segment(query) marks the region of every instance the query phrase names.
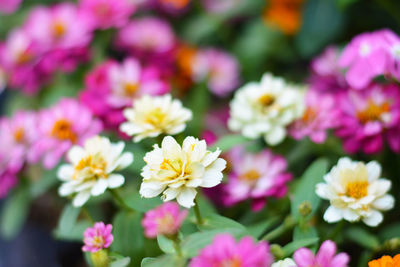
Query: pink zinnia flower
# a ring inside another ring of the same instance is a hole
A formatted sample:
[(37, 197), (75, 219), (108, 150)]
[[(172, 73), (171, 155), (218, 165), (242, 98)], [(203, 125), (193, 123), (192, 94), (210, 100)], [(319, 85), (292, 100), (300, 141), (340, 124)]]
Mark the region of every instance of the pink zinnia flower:
[(0, 0), (0, 13), (9, 14), (14, 13), (19, 7), (22, 1), (23, 0)]
[(131, 55), (147, 62), (160, 62), (171, 61), (173, 57), (172, 53), (176, 45), (176, 37), (170, 25), (166, 21), (153, 17), (145, 17), (143, 18), (135, 19), (119, 30), (116, 40), (116, 45), (120, 48), (129, 52)]
[(26, 161), (28, 156), (31, 152), (31, 146), (38, 138), (39, 134), (37, 128), (38, 122), (36, 118), (36, 114), (32, 112), (19, 111), (10, 118), (4, 118), (0, 119), (0, 154), (7, 155), (8, 158), (7, 169), (13, 172), (18, 172)]
[(103, 222), (96, 222), (93, 227), (89, 228), (86, 229), (83, 235), (84, 237), (84, 245), (81, 249), (85, 252), (89, 252), (94, 253), (102, 249), (108, 248), (111, 244), (113, 241), (112, 229), (112, 225), (110, 224), (105, 225)]
[(5, 169), (1, 166), (2, 164), (2, 157), (0, 154), (0, 199), (6, 197), (11, 189), (15, 187), (18, 183), (18, 178), (16, 173), (7, 169)]
[(136, 8), (133, 1), (129, 0), (120, 0), (116, 1), (112, 0), (80, 0), (80, 10), (85, 17), (89, 22), (92, 28), (97, 29), (95, 28), (105, 29), (109, 28), (114, 27), (118, 28), (124, 26), (128, 21), (130, 16), (132, 15)]
[(382, 148), (385, 140), (387, 140), (392, 150), (396, 152), (400, 152), (399, 120), (400, 122), (400, 89), (395, 85), (384, 85), (372, 84), (363, 91), (351, 90), (339, 96), (335, 103), (337, 104), (340, 111), (338, 130), (336, 131), (336, 135), (344, 139), (344, 147), (347, 152), (354, 153), (361, 149), (364, 153), (378, 153)]
[(346, 75), (346, 80), (350, 86), (356, 89), (361, 89), (367, 86), (375, 76), (384, 75), (387, 71), (390, 59), (389, 50), (389, 44), (385, 36), (387, 29), (373, 32), (361, 34), (355, 37), (345, 48), (339, 60), (339, 67), (348, 68)]
[(102, 124), (99, 120), (94, 118), (91, 111), (87, 107), (72, 99), (62, 99), (58, 104), (48, 109), (41, 111), (38, 118), (39, 123), (36, 126), (40, 134), (39, 138), (33, 145), (30, 156), (30, 160), (35, 162), (43, 157), (43, 163), (44, 167), (49, 169), (55, 167), (61, 158), (69, 149), (73, 144), (82, 144), (86, 139), (99, 133), (102, 129)]
[(263, 241), (255, 243), (251, 237), (243, 237), (237, 244), (234, 238), (228, 234), (220, 234), (215, 237), (212, 243), (200, 251), (199, 255), (192, 259), (189, 265), (191, 267), (218, 266), (231, 266), (252, 267), (256, 266), (261, 267), (269, 267), (273, 262), (273, 257), (270, 252), (268, 242)]
[(239, 83), (239, 66), (237, 60), (231, 55), (225, 52), (212, 48), (201, 50), (197, 52), (192, 63), (192, 67), (193, 79), (198, 82), (205, 80), (208, 80), (208, 86), (213, 93), (219, 96), (225, 96), (235, 89)]
[(325, 49), (321, 55), (312, 60), (311, 65), (311, 70), (312, 72), (310, 80), (311, 88), (320, 91), (325, 91), (335, 93), (344, 90), (348, 88), (344, 75), (338, 64), (338, 60), (340, 55), (340, 49), (334, 46), (330, 46)]
[(182, 223), (185, 219), (188, 213), (187, 209), (180, 212), (178, 203), (172, 202), (167, 202), (162, 204), (156, 208), (145, 213), (145, 215), (142, 221), (142, 225), (144, 228), (146, 237), (150, 238), (154, 238), (158, 235), (164, 235), (171, 236), (177, 233)]
[(312, 141), (316, 143), (323, 143), (327, 137), (327, 130), (335, 128), (337, 126), (340, 114), (336, 107), (335, 99), (333, 95), (320, 93), (313, 90), (309, 90), (306, 95), (306, 109), (302, 118), (299, 119), (292, 123), (289, 128), (289, 134), (298, 141), (308, 135)]
[(335, 255), (337, 250), (336, 245), (333, 241), (328, 240), (323, 242), (319, 250), (315, 256), (311, 250), (307, 248), (301, 248), (295, 251), (294, 256), (294, 260), (297, 266), (298, 267), (348, 267), (349, 257), (346, 253), (340, 253)]
[(158, 70), (154, 68), (142, 68), (137, 60), (129, 58), (120, 64), (114, 61), (107, 61), (100, 65), (87, 75), (85, 83), (86, 87), (81, 96), (82, 102), (90, 108), (94, 114), (101, 118), (107, 128), (116, 129), (125, 119), (122, 113), (123, 108), (132, 105), (132, 100), (145, 94), (154, 95), (160, 95), (169, 92), (169, 86), (165, 81), (161, 79)]
[(287, 162), (282, 156), (274, 155), (269, 149), (256, 154), (248, 153), (241, 147), (236, 147), (228, 153), (228, 157), (231, 163), (232, 170), (228, 175), (228, 181), (224, 186), (226, 194), (225, 199), (225, 204), (230, 205), (249, 199), (253, 199), (252, 210), (259, 210), (264, 207), (267, 197), (272, 197), (279, 198), (284, 196), (287, 191), (287, 182), (292, 179), (292, 175), (287, 172)]

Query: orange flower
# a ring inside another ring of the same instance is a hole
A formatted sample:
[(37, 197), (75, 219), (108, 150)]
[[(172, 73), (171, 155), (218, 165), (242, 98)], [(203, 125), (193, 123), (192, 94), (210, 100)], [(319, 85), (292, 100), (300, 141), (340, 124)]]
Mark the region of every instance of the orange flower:
[(400, 267), (400, 253), (393, 258), (389, 256), (384, 256), (379, 259), (371, 261), (368, 264), (369, 267)]
[(265, 23), (272, 26), (277, 28), (283, 32), (288, 35), (292, 35), (297, 33), (300, 27), (302, 18), (302, 8), (304, 0), (271, 0), (269, 6), (265, 9), (263, 18)]

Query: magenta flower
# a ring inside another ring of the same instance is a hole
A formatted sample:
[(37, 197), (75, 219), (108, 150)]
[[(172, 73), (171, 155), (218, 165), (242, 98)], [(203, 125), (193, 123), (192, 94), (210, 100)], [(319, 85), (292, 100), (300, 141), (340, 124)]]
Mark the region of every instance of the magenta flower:
[(237, 244), (234, 238), (228, 234), (220, 234), (215, 237), (212, 243), (200, 251), (199, 255), (192, 259), (188, 267), (220, 266), (229, 266), (252, 267), (256, 266), (259, 267), (269, 267), (273, 261), (273, 257), (270, 252), (268, 242), (263, 241), (255, 243), (251, 237), (243, 237)]
[(125, 119), (122, 113), (124, 107), (131, 106), (134, 99), (144, 94), (155, 95), (161, 95), (169, 92), (169, 86), (165, 81), (161, 79), (158, 70), (154, 68), (142, 68), (137, 60), (132, 58), (128, 58), (121, 64), (114, 61), (107, 61), (97, 67), (91, 72), (87, 76), (85, 81), (86, 87), (81, 96), (81, 101), (91, 109), (93, 113), (101, 118), (107, 128), (116, 129)]
[(31, 146), (38, 139), (39, 135), (37, 128), (38, 123), (36, 114), (32, 112), (19, 111), (10, 118), (0, 118), (0, 154), (7, 155), (7, 169), (12, 172), (18, 172), (22, 167), (31, 153)]
[(245, 200), (250, 199), (253, 201), (252, 206), (253, 210), (259, 210), (264, 207), (267, 197), (272, 197), (279, 198), (284, 196), (287, 191), (287, 182), (292, 179), (292, 175), (287, 172), (287, 162), (282, 156), (274, 155), (270, 150), (265, 150), (257, 154), (248, 153), (241, 147), (236, 147), (228, 153), (227, 157), (231, 164), (231, 171), (228, 175), (228, 181), (224, 186), (226, 195), (224, 201), (226, 205), (232, 205)]
[(172, 53), (176, 45), (176, 37), (170, 25), (166, 21), (153, 17), (145, 17), (143, 18), (135, 19), (119, 30), (116, 40), (117, 47), (128, 52), (133, 56), (147, 62), (164, 62), (173, 60), (173, 56)]
[(202, 0), (202, 3), (206, 10), (208, 12), (216, 14), (225, 14), (231, 11), (236, 7), (241, 4), (242, 4), (243, 0)]
[(48, 109), (41, 111), (38, 118), (39, 123), (36, 126), (40, 134), (39, 138), (33, 145), (31, 150), (32, 152), (29, 156), (31, 161), (36, 162), (43, 158), (43, 163), (44, 167), (49, 169), (55, 167), (61, 158), (70, 148), (73, 144), (82, 144), (86, 139), (99, 133), (102, 129), (102, 124), (99, 120), (94, 118), (92, 113), (89, 109), (73, 99), (63, 99), (56, 105)]
[(313, 89), (324, 92), (330, 92), (335, 93), (344, 90), (348, 88), (344, 75), (342, 71), (338, 65), (338, 60), (340, 55), (340, 51), (337, 47), (333, 46), (328, 46), (323, 52), (323, 53), (314, 59), (311, 64), (311, 70), (312, 72), (310, 80), (310, 87)]
[(208, 86), (213, 93), (219, 96), (225, 96), (234, 90), (239, 85), (239, 66), (237, 60), (231, 55), (225, 52), (212, 48), (197, 51), (192, 63), (192, 67), (193, 79), (198, 82), (205, 80), (208, 80)]
[(136, 8), (133, 1), (127, 0), (120, 0), (116, 1), (110, 0), (79, 0), (80, 10), (85, 18), (89, 21), (89, 25), (94, 29), (105, 29), (109, 28), (114, 27), (118, 28), (123, 26), (128, 23), (129, 18), (134, 12)]
[(373, 32), (361, 34), (355, 37), (345, 48), (339, 60), (339, 67), (348, 68), (346, 75), (346, 80), (350, 86), (356, 89), (361, 89), (367, 86), (375, 76), (383, 75), (387, 72), (390, 59), (390, 45), (386, 37), (387, 29)]
[(180, 211), (178, 203), (172, 202), (167, 202), (162, 204), (156, 208), (145, 213), (145, 215), (142, 221), (142, 225), (144, 228), (146, 237), (150, 238), (154, 238), (158, 235), (165, 235), (169, 236), (173, 235), (177, 233), (182, 223), (185, 219), (188, 214), (187, 210)]
[(371, 84), (370, 86), (361, 91), (351, 90), (338, 96), (336, 103), (340, 111), (339, 123), (336, 135), (342, 138), (344, 142), (344, 149), (350, 153), (354, 153), (361, 149), (365, 153), (378, 153), (382, 148), (386, 139), (391, 149), (396, 152), (400, 151), (399, 121), (400, 119), (400, 94), (399, 89), (395, 84), (387, 85)]
[(22, 1), (23, 0), (0, 0), (0, 14), (2, 13), (6, 14), (10, 14), (15, 12), (19, 7)]
[(335, 99), (334, 95), (319, 93), (313, 90), (309, 90), (306, 95), (306, 109), (302, 117), (291, 124), (289, 128), (289, 134), (298, 141), (308, 135), (312, 141), (316, 143), (323, 143), (327, 137), (327, 130), (335, 128), (338, 124), (340, 112), (336, 107)]
[(0, 154), (0, 199), (6, 197), (11, 189), (15, 187), (18, 183), (18, 178), (16, 173), (7, 169), (4, 169), (2, 165), (2, 158)]
[(112, 229), (112, 225), (110, 224), (105, 225), (103, 222), (96, 222), (93, 227), (89, 228), (86, 229), (83, 235), (84, 237), (84, 245), (81, 249), (85, 252), (89, 252), (94, 253), (102, 249), (108, 248), (111, 244), (113, 241)]
[(297, 266), (298, 267), (348, 267), (349, 257), (346, 253), (340, 253), (335, 256), (337, 250), (336, 245), (333, 241), (328, 240), (323, 242), (319, 250), (315, 256), (311, 250), (307, 248), (301, 248), (295, 251), (294, 256), (294, 260)]

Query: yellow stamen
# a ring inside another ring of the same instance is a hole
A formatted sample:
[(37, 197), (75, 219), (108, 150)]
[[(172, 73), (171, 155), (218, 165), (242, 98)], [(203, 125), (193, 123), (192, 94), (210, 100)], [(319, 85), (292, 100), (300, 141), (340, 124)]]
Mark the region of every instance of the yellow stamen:
[(366, 123), (372, 121), (377, 121), (381, 120), (381, 116), (385, 113), (386, 113), (390, 111), (390, 107), (389, 103), (386, 102), (382, 104), (376, 104), (373, 100), (369, 100), (366, 108), (363, 110), (357, 112), (357, 116), (361, 123), (365, 124)]
[(261, 176), (259, 172), (256, 170), (253, 169), (248, 171), (239, 177), (241, 178), (239, 179), (242, 179), (249, 182), (254, 182), (258, 180)]
[(14, 139), (17, 143), (21, 143), (23, 141), (24, 137), (24, 129), (21, 127), (19, 127), (14, 133)]
[(27, 51), (23, 51), (18, 54), (16, 59), (16, 63), (20, 65), (28, 63), (31, 61), (32, 61), (33, 57), (31, 53)]
[(275, 101), (275, 97), (273, 95), (267, 94), (262, 95), (259, 99), (258, 99), (261, 104), (265, 107), (271, 106)]
[(317, 114), (314, 109), (310, 108), (307, 108), (303, 115), (302, 119), (304, 122), (308, 122), (314, 120)]
[(75, 167), (75, 172), (73, 178), (74, 180), (78, 179), (79, 173), (81, 171), (87, 168), (88, 173), (92, 175), (93, 177), (91, 178), (107, 178), (108, 176), (106, 172), (107, 164), (103, 157), (98, 154), (94, 155), (90, 155), (81, 159), (77, 165)]
[(61, 22), (55, 22), (53, 26), (52, 25), (52, 30), (53, 36), (57, 39), (58, 39), (64, 36), (66, 32), (66, 28), (64, 24)]
[(362, 198), (368, 195), (368, 189), (369, 183), (366, 181), (357, 181), (355, 182), (349, 182), (346, 187), (346, 196), (352, 197), (358, 199)]
[(159, 108), (154, 108), (150, 113), (146, 114), (145, 122), (160, 127), (166, 116), (166, 114)]
[(139, 88), (139, 84), (137, 83), (126, 83), (124, 86), (124, 94), (127, 96), (134, 96), (137, 91)]
[(56, 121), (51, 132), (51, 136), (52, 136), (61, 140), (69, 140), (74, 143), (77, 141), (77, 137), (72, 128), (72, 125), (70, 121), (63, 119), (59, 119), (61, 120)]

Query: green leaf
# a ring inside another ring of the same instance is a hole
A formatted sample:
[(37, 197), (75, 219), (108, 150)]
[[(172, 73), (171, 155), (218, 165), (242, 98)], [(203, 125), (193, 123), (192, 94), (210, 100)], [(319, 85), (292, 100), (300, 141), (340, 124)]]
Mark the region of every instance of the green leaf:
[(296, 226), (294, 229), (293, 236), (293, 240), (300, 240), (309, 238), (313, 238), (318, 237), (318, 234), (316, 228), (309, 226), (301, 228), (302, 227)]
[(273, 217), (269, 219), (251, 226), (247, 227), (247, 229), (251, 236), (252, 236), (257, 239), (264, 233), (268, 230), (274, 225), (278, 222), (279, 218), (277, 217)]
[(81, 210), (81, 208), (77, 208), (75, 207), (71, 204), (67, 204), (64, 208), (62, 212), (59, 220), (57, 229), (56, 230), (59, 235), (67, 236), (72, 230), (76, 224), (76, 222)]
[(200, 227), (205, 230), (220, 229), (231, 228), (236, 228), (239, 230), (246, 231), (246, 228), (241, 224), (229, 218), (214, 213), (204, 218), (204, 224)]
[(118, 259), (112, 262), (111, 261), (110, 267), (124, 267), (129, 266), (129, 265), (131, 261), (130, 257), (123, 257), (125, 258)]
[(126, 204), (133, 209), (140, 212), (146, 212), (149, 210), (153, 209), (163, 203), (159, 197), (149, 198), (142, 198), (139, 193), (139, 192), (135, 191), (131, 191), (128, 196), (123, 196), (124, 199)]
[(64, 240), (81, 242), (83, 238), (83, 234), (85, 230), (89, 227), (92, 227), (93, 225), (92, 223), (86, 220), (83, 221), (80, 221), (74, 224), (72, 228), (69, 232), (64, 232), (60, 231), (59, 232), (57, 228), (54, 232), (54, 236), (58, 239)]
[(169, 239), (162, 235), (158, 235), (157, 237), (157, 241), (160, 248), (164, 253), (169, 254), (173, 254), (175, 253), (174, 244), (173, 246), (173, 241)]
[(320, 204), (321, 200), (315, 193), (315, 188), (316, 184), (323, 181), (323, 177), (327, 171), (328, 164), (327, 160), (323, 159), (318, 159), (306, 170), (299, 182), (294, 192), (294, 196), (291, 202), (291, 214), (296, 218), (300, 220), (301, 216), (298, 210), (299, 205), (305, 201), (308, 201), (311, 205), (312, 210), (309, 216), (310, 217), (315, 213), (318, 208)]
[(188, 97), (186, 101), (187, 107), (191, 109), (193, 114), (193, 118), (188, 124), (187, 128), (187, 132), (194, 136), (200, 136), (202, 130), (204, 126), (204, 117), (210, 104), (210, 93), (207, 86), (206, 81), (204, 81), (191, 89), (190, 95)]
[(58, 169), (57, 167), (53, 169), (52, 170), (43, 172), (43, 173), (40, 179), (31, 183), (30, 190), (32, 197), (35, 198), (41, 195), (47, 191), (58, 182), (57, 176), (56, 174)]
[(226, 135), (219, 139), (215, 144), (210, 147), (210, 150), (213, 151), (217, 149), (218, 148), (224, 152), (228, 151), (235, 146), (245, 143), (249, 141), (250, 140), (240, 135), (233, 134), (231, 135)]
[(1, 214), (1, 234), (3, 238), (7, 239), (11, 239), (15, 237), (20, 231), (23, 226), (26, 219), (28, 213), (31, 200), (28, 185), (21, 185), (17, 190), (12, 193), (6, 201), (3, 207)]
[(393, 223), (393, 224), (386, 226), (379, 232), (379, 237), (384, 240), (387, 240), (393, 238), (399, 238), (400, 236), (400, 223)]
[(212, 36), (217, 30), (220, 25), (221, 21), (218, 17), (208, 15), (203, 13), (204, 14), (193, 17), (186, 23), (182, 32), (182, 37), (186, 40), (193, 43), (198, 43), (208, 37)]
[(141, 267), (183, 267), (185, 264), (184, 260), (180, 260), (175, 258), (171, 255), (162, 255), (162, 256), (155, 258), (144, 258), (141, 263)]
[(291, 255), (293, 252), (302, 247), (306, 247), (317, 243), (319, 240), (318, 236), (314, 238), (310, 238), (299, 240), (294, 241), (290, 243), (283, 247), (283, 249), (285, 256)]
[(370, 249), (375, 249), (379, 247), (380, 246), (380, 242), (378, 238), (364, 229), (360, 227), (352, 227), (348, 229), (347, 229), (345, 233), (345, 238), (346, 238), (358, 244), (363, 247)]

